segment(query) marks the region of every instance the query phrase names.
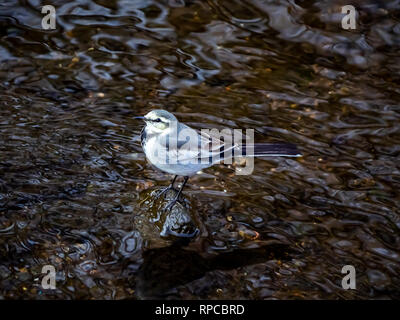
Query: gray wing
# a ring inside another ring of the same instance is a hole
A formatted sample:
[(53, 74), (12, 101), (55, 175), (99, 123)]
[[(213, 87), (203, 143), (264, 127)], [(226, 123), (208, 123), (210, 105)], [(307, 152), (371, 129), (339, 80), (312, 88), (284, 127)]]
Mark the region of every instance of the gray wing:
[(238, 146), (234, 146), (230, 141), (223, 141), (218, 137), (212, 134), (213, 132), (198, 131), (191, 128), (184, 124), (179, 123), (177, 132), (178, 132), (176, 140), (170, 139), (168, 146), (168, 152), (170, 157), (176, 157), (178, 162), (198, 163), (199, 162), (211, 162), (213, 163), (218, 162), (224, 158), (224, 155)]

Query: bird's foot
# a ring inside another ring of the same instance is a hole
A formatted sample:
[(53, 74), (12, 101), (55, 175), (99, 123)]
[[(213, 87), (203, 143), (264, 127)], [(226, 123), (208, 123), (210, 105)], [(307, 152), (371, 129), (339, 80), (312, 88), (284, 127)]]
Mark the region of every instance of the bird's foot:
[(166, 197), (165, 196), (165, 194), (170, 190), (176, 190), (171, 186), (167, 186), (169, 187), (166, 187), (159, 191), (158, 192), (154, 197), (156, 199), (160, 198), (162, 196)]
[(178, 201), (178, 199), (174, 199), (170, 201), (163, 210), (166, 211), (171, 211), (171, 210)]

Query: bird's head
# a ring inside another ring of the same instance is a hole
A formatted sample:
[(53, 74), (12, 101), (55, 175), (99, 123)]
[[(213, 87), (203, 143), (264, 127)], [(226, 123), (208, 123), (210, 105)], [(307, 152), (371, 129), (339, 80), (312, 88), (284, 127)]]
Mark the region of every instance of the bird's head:
[(158, 110), (153, 110), (145, 115), (145, 116), (141, 118), (146, 122), (146, 125), (149, 130), (155, 133), (161, 133), (168, 129), (177, 123), (177, 118), (171, 113), (165, 110), (157, 109)]

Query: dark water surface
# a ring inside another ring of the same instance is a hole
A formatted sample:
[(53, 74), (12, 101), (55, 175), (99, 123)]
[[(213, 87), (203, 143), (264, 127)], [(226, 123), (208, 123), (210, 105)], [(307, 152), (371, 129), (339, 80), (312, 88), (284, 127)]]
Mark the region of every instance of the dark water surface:
[[(48, 1), (1, 1), (0, 8), (0, 298), (139, 299), (154, 297), (185, 299), (208, 298), (215, 299), (400, 298), (400, 0), (374, 1), (192, 0), (110, 0)], [(299, 159), (269, 158), (257, 159), (252, 176), (238, 176), (228, 165), (218, 165), (191, 179), (185, 191), (185, 210), (177, 209), (169, 215), (159, 213), (161, 204), (152, 202), (154, 192), (172, 178), (156, 170), (146, 162), (139, 143), (141, 123), (131, 117), (144, 114), (154, 108), (164, 108), (174, 113), (183, 121), (196, 128), (254, 128), (256, 141), (262, 142), (286, 140), (297, 144), (305, 156)], [(341, 6), (350, 2), (359, 10), (357, 30), (346, 31), (341, 28)], [(41, 5), (54, 4), (57, 14), (57, 29), (46, 31), (41, 30)], [(44, 291), (41, 287), (42, 267), (48, 264), (55, 266), (57, 273), (57, 290)], [(353, 265), (357, 273), (357, 290), (342, 290), (343, 265)]]

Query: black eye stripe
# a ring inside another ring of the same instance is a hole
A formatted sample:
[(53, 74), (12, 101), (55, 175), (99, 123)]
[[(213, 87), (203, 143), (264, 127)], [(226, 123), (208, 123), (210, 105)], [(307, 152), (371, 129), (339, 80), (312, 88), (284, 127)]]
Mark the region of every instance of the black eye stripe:
[(162, 118), (157, 118), (155, 119), (144, 119), (147, 121), (155, 123), (166, 123), (160, 119)]

